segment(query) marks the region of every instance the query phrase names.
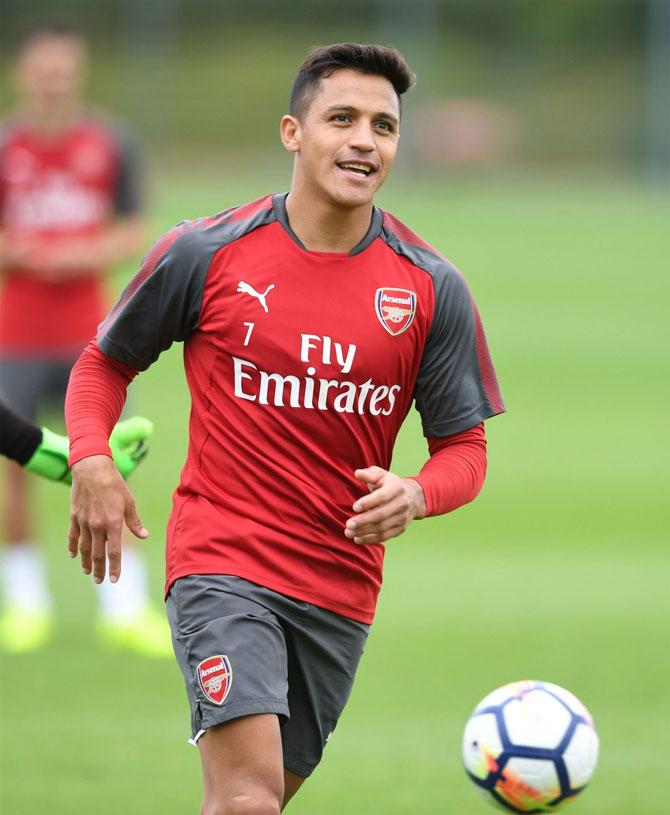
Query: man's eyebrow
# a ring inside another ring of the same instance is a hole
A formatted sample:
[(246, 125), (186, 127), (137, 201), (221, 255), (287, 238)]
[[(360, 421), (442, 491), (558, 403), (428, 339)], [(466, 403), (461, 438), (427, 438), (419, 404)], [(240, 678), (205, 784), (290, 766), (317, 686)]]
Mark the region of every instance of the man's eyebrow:
[[(337, 112), (358, 113), (361, 111), (354, 106), (341, 104), (336, 104), (326, 108), (326, 113)], [(375, 118), (383, 118), (395, 124), (398, 124), (398, 117), (394, 114), (382, 111), (375, 115)]]

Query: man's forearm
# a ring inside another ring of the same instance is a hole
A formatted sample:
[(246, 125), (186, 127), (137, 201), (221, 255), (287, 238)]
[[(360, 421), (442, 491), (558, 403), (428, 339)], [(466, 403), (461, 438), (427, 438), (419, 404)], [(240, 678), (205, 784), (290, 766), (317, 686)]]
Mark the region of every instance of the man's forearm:
[(72, 370), (65, 403), (65, 416), (70, 442), (70, 465), (88, 456), (101, 454), (111, 456), (108, 439), (121, 413), (125, 400), (128, 385), (138, 373), (101, 352), (92, 341), (82, 354)]
[(426, 516), (440, 515), (452, 511), (474, 499), (482, 488), (485, 478), (487, 461), (486, 452), (486, 441), (483, 423), (461, 433), (439, 439), (428, 439), (431, 456), (415, 479), (422, 487), (426, 503)]
[(98, 236), (88, 238), (74, 239), (63, 253), (63, 261), (73, 266), (99, 268), (105, 270), (136, 255), (141, 251), (145, 238), (145, 224), (140, 218), (129, 218), (120, 221), (110, 226)]
[(46, 245), (40, 255), (38, 268), (45, 268), (52, 273), (68, 274), (73, 273), (79, 274), (81, 269), (96, 269), (103, 273), (108, 271), (113, 266), (138, 254), (144, 244), (145, 232), (144, 222), (139, 218), (127, 218), (110, 225), (100, 234), (63, 240), (56, 244)]

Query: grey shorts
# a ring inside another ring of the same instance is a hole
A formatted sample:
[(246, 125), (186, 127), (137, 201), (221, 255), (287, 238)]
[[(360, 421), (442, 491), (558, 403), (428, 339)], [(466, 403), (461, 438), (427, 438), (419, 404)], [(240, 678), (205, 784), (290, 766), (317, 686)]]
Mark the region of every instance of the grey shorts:
[(44, 409), (51, 408), (62, 414), (67, 386), (71, 369), (78, 358), (78, 354), (71, 357), (54, 359), (38, 358), (24, 358), (8, 356), (0, 356), (0, 395), (8, 405), (25, 418), (36, 422)]
[(209, 728), (241, 716), (264, 713), (276, 713), (280, 721), (285, 768), (302, 777), (309, 776), (321, 759), (324, 747), (350, 695), (356, 670), (369, 632), (369, 626), (307, 603), (293, 599), (237, 577), (225, 575), (193, 575), (176, 580), (166, 600), (176, 657), (184, 675), (192, 716), (192, 736), (195, 741)]

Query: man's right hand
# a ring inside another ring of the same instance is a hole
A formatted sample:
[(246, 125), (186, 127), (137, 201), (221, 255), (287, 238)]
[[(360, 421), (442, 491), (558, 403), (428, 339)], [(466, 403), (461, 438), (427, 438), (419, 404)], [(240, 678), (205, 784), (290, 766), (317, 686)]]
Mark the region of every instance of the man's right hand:
[(110, 457), (103, 455), (95, 455), (80, 460), (72, 468), (71, 511), (68, 548), (72, 559), (80, 554), (82, 568), (85, 574), (93, 574), (94, 582), (102, 583), (109, 563), (109, 580), (114, 583), (118, 580), (121, 570), (121, 534), (124, 523), (137, 538), (146, 539), (149, 533), (143, 526), (138, 515), (134, 499)]

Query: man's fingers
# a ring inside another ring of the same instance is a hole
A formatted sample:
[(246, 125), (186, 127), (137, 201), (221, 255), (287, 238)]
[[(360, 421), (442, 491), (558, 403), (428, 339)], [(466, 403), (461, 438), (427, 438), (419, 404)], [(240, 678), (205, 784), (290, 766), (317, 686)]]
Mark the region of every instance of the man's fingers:
[(132, 532), (139, 537), (146, 537), (147, 533), (138, 518), (133, 498), (108, 456), (96, 455), (82, 459), (73, 466), (72, 517), (70, 532), (70, 551), (73, 556), (77, 553), (77, 537), (83, 572), (92, 575), (97, 584), (103, 581), (108, 569), (111, 582), (118, 580), (121, 569), (121, 534), (125, 520)]
[(129, 492), (129, 499), (126, 505), (125, 522), (131, 532), (137, 537), (141, 539), (146, 539), (149, 533), (143, 525), (138, 515), (135, 503)]
[(367, 484), (370, 489), (377, 489), (377, 486), (387, 473), (389, 472), (378, 466), (375, 465), (370, 467), (358, 469), (354, 471), (354, 476), (359, 480)]
[(71, 558), (75, 558), (78, 553), (78, 549), (80, 534), (80, 529), (78, 523), (75, 518), (71, 516), (68, 534), (68, 550)]
[(408, 520), (402, 514), (398, 513), (390, 517), (384, 518), (374, 523), (361, 524), (351, 527), (347, 527), (346, 533), (347, 537), (352, 538), (358, 537), (369, 534), (382, 533), (392, 528), (399, 526), (407, 526)]
[(354, 511), (359, 514), (366, 512), (386, 503), (389, 499), (389, 495), (382, 488), (370, 493), (370, 494), (357, 499), (353, 506)]
[(102, 583), (104, 579), (106, 571), (106, 559), (107, 533), (105, 527), (101, 525), (94, 528), (92, 532), (92, 552), (91, 556), (92, 564), (92, 574), (93, 578), (96, 583)]
[(358, 544), (380, 543), (405, 531), (413, 516), (411, 501), (404, 480), (380, 467), (374, 466), (355, 471), (356, 478), (368, 484), (372, 491), (354, 502), (353, 509), (356, 514), (347, 521), (344, 532), (346, 537)]
[(351, 519), (357, 521), (361, 520), (366, 523), (374, 519), (386, 516), (400, 510), (406, 505), (403, 499), (402, 491), (394, 485), (390, 485), (356, 501), (353, 507), (357, 514)]
[(91, 556), (92, 546), (91, 535), (88, 526), (84, 526), (80, 528), (79, 547), (82, 569), (85, 574), (90, 574), (92, 569), (92, 563)]
[(121, 530), (117, 530), (119, 531), (107, 538), (107, 557), (109, 568), (109, 576), (110, 582), (114, 583), (118, 581), (121, 571)]
[(378, 531), (368, 534), (357, 535), (353, 538), (353, 542), (358, 545), (367, 545), (371, 544), (382, 543), (401, 534), (405, 531), (406, 526), (397, 524), (383, 531)]
[(353, 510), (359, 515), (391, 503), (395, 501), (403, 495), (403, 490), (401, 482), (396, 479), (389, 481), (382, 486), (377, 487), (373, 492), (356, 500), (353, 505)]
[(401, 517), (406, 513), (407, 509), (406, 505), (401, 498), (394, 497), (393, 500), (385, 502), (379, 506), (350, 518), (346, 525), (348, 529), (359, 530), (384, 524), (390, 521), (395, 522), (397, 518)]
[(350, 524), (348, 521), (345, 531), (346, 537), (353, 539), (372, 534), (382, 534), (389, 530), (401, 527), (402, 529), (406, 528), (409, 522), (409, 518), (401, 510), (390, 515), (386, 515), (373, 522), (365, 523), (359, 522)]

